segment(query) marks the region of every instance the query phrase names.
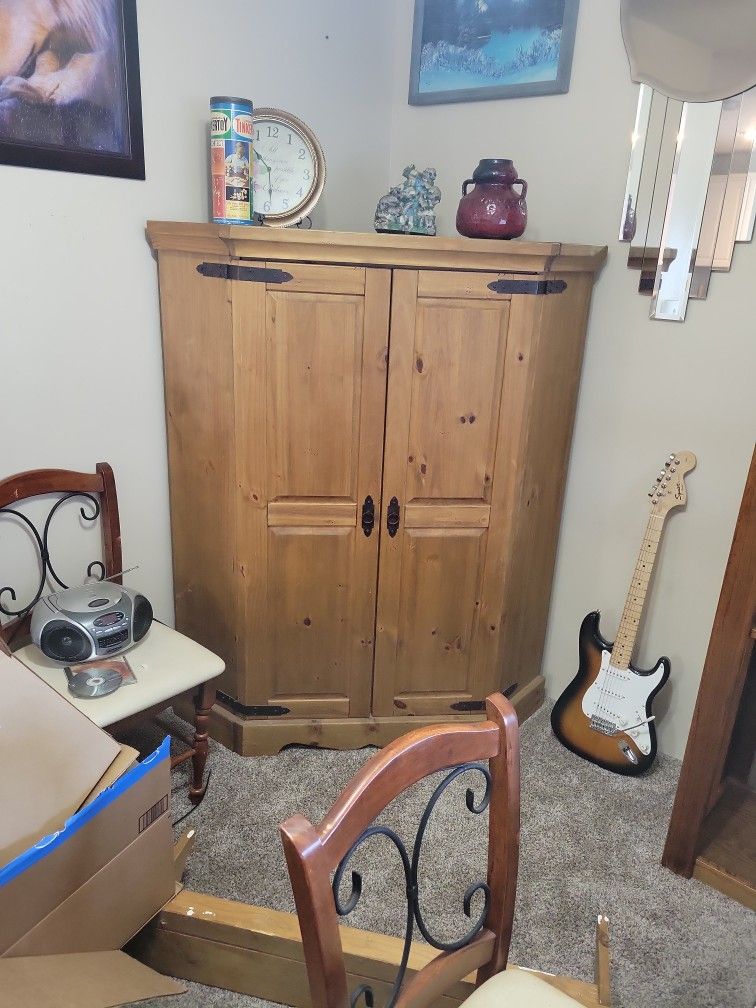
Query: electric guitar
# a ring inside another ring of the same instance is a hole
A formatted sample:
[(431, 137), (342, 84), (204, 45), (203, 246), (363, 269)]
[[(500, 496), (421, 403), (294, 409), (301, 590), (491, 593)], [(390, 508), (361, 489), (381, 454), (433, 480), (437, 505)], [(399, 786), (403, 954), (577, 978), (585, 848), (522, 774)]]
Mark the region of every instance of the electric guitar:
[(669, 658), (663, 656), (651, 670), (638, 669), (630, 663), (665, 520), (670, 511), (685, 504), (687, 497), (684, 476), (696, 466), (696, 457), (690, 452), (684, 451), (670, 455), (649, 494), (651, 501), (650, 514), (614, 645), (604, 639), (599, 630), (600, 612), (591, 612), (583, 619), (579, 635), (579, 671), (555, 704), (551, 718), (552, 728), (558, 739), (571, 751), (603, 768), (625, 775), (639, 775), (650, 767), (656, 755), (657, 746), (652, 701), (668, 679), (670, 670)]

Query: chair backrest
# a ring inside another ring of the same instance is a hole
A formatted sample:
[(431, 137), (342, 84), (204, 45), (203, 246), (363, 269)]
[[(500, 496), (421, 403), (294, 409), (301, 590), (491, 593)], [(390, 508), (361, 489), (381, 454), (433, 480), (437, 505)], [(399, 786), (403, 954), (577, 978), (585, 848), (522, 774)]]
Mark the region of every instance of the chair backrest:
[[(60, 588), (68, 587), (60, 578), (50, 555), (48, 538), (52, 521), (58, 509), (65, 501), (75, 498), (81, 500), (80, 513), (84, 521), (93, 522), (100, 518), (102, 531), (102, 559), (89, 564), (86, 573), (92, 575), (96, 567), (100, 576), (120, 583), (122, 567), (121, 537), (117, 497), (113, 471), (108, 463), (98, 463), (94, 474), (63, 470), (32, 470), (14, 475), (0, 481), (0, 515), (10, 515), (22, 524), (34, 543), (39, 557), (40, 577), (37, 590), (33, 596), (20, 604), (11, 585), (0, 588), (0, 613), (10, 620), (0, 627), (0, 641), (7, 642), (28, 632), (30, 610), (44, 593), (48, 582)], [(56, 496), (40, 529), (25, 513), (15, 508), (20, 502), (44, 495)], [(0, 558), (0, 571), (6, 567)]]
[[(364, 986), (349, 992), (337, 918), (354, 910), (361, 893), (360, 873), (352, 872), (352, 894), (345, 902), (339, 893), (339, 885), (354, 851), (376, 833), (388, 838), (401, 856), (407, 884), (408, 911), (403, 958), (389, 1003), (400, 1008), (422, 1008), (433, 1003), (450, 985), (477, 969), (478, 984), (505, 968), (510, 944), (515, 897), (519, 846), (519, 730), (515, 710), (506, 698), (496, 693), (486, 701), (487, 718), (484, 722), (440, 725), (413, 731), (377, 752), (359, 771), (317, 827), (298, 814), (281, 825), (280, 829), (299, 920), (313, 1008), (350, 1008), (362, 993), (371, 1006), (374, 992)], [(470, 933), (456, 942), (438, 942), (427, 928), (420, 909), (417, 884), (419, 854), (428, 817), (447, 785), (462, 774), (472, 774), (471, 785), (485, 779), (485, 795), (477, 800), (472, 787), (468, 788), (466, 802), (469, 812), (480, 813), (489, 808), (488, 864), (487, 880), (469, 888), (463, 899), (467, 913), (475, 891), (484, 892), (485, 909)], [(408, 853), (401, 839), (387, 827), (370, 824), (396, 796), (426, 776), (442, 770), (451, 770), (435, 791), (422, 818), (412, 853)], [(415, 923), (425, 939), (442, 952), (404, 985), (404, 975)]]

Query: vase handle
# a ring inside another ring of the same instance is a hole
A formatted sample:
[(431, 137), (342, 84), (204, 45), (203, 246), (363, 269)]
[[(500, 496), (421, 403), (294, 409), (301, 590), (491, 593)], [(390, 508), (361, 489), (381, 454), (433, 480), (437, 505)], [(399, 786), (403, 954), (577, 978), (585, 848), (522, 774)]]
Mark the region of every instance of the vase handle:
[(467, 194), (467, 187), (472, 184), (474, 184), (474, 180), (472, 179), (467, 179), (463, 184), (462, 191), (464, 196), (468, 195)]
[(522, 179), (517, 178), (513, 184), (520, 184), (522, 187), (522, 191), (520, 195), (520, 199), (525, 199), (527, 192), (528, 185), (526, 181)]

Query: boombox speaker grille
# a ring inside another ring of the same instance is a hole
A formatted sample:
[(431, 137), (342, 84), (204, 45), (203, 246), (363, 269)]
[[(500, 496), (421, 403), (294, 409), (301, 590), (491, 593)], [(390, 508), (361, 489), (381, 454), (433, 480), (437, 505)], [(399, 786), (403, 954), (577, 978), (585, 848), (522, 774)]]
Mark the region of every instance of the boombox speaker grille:
[(91, 657), (92, 647), (91, 642), (83, 631), (70, 623), (62, 620), (54, 620), (47, 624), (42, 631), (40, 642), (41, 649), (51, 657), (59, 661), (72, 662), (84, 661)]
[(150, 602), (143, 595), (137, 595), (134, 599), (133, 618), (133, 640), (135, 643), (141, 640), (145, 636), (151, 625), (153, 618), (153, 611)]

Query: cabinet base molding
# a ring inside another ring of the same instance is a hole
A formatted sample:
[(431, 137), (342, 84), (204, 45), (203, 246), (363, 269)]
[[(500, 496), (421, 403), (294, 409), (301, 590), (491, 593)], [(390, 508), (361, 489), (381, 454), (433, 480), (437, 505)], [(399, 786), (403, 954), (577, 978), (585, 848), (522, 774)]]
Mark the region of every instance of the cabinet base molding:
[[(273, 755), (289, 744), (297, 744), (342, 750), (373, 746), (381, 747), (411, 730), (445, 721), (479, 721), (484, 719), (484, 714), (455, 715), (377, 717), (330, 719), (243, 718), (218, 703), (211, 710), (208, 729), (211, 737), (238, 754), (246, 756)], [(509, 698), (516, 710), (521, 723), (534, 713), (545, 700), (545, 688), (543, 676), (538, 676), (511, 694)], [(191, 698), (183, 697), (173, 705), (176, 713), (188, 720), (194, 715)]]
[[(163, 974), (299, 1008), (310, 1008), (311, 1003), (298, 921), (296, 915), (183, 890), (126, 948), (130, 954)], [(404, 942), (400, 939), (340, 926), (350, 991), (365, 983), (372, 987), (379, 1003), (386, 1002), (401, 958)], [(610, 1004), (603, 986), (568, 977), (530, 971), (588, 1008)], [(455, 1008), (473, 992), (474, 975), (469, 975), (436, 1000), (439, 1008)], [(423, 942), (412, 943), (407, 979), (437, 955), (437, 951)], [(508, 969), (520, 968), (509, 964)]]

